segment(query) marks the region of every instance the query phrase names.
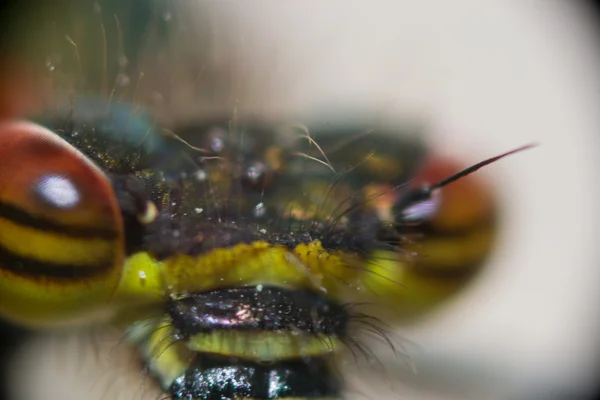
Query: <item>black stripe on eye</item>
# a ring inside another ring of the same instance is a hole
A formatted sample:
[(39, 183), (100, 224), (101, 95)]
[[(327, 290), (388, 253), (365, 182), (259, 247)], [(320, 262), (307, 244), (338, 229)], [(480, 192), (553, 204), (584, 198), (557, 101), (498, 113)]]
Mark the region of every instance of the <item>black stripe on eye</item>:
[(63, 224), (37, 216), (32, 215), (17, 207), (0, 201), (0, 216), (18, 224), (28, 226), (43, 231), (58, 233), (66, 236), (80, 238), (91, 238), (112, 240), (118, 237), (118, 233), (113, 229), (98, 227), (72, 226)]
[(471, 277), (481, 269), (482, 264), (481, 260), (476, 262), (460, 263), (456, 265), (443, 268), (432, 265), (417, 265), (411, 272), (421, 277), (425, 277), (432, 280), (438, 280), (444, 283), (450, 284), (455, 281), (461, 282)]
[(471, 235), (473, 232), (487, 228), (493, 228), (493, 224), (496, 223), (496, 215), (490, 214), (482, 218), (475, 220), (469, 225), (457, 227), (448, 227), (444, 229), (438, 228), (427, 222), (411, 226), (400, 226), (398, 229), (403, 233), (417, 233), (422, 237), (429, 239), (434, 238), (460, 239)]
[(12, 252), (0, 245), (0, 268), (20, 276), (37, 279), (42, 278), (47, 278), (62, 281), (75, 281), (89, 278), (106, 273), (113, 267), (113, 260), (108, 258), (100, 260), (94, 264), (90, 265), (66, 264), (60, 264), (23, 257)]

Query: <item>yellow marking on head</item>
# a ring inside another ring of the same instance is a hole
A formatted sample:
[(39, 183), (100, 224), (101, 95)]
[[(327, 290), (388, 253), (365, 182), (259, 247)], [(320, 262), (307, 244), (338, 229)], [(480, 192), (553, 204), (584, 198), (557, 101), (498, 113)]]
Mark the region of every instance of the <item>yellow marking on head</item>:
[(262, 241), (258, 241), (248, 244), (240, 244), (227, 248), (219, 248), (198, 256), (179, 254), (160, 262), (147, 253), (140, 253), (130, 256), (125, 263), (121, 282), (116, 293), (116, 300), (126, 299), (144, 302), (153, 302), (160, 301), (160, 296), (203, 292), (226, 287), (248, 286), (257, 284), (309, 289), (325, 293), (331, 298), (343, 297), (343, 293), (355, 291), (364, 270), (359, 257), (355, 255), (326, 251), (319, 241), (299, 245), (291, 250), (281, 245), (275, 245)]
[[(407, 258), (406, 253), (378, 251), (365, 258), (356, 254), (325, 250), (320, 241), (300, 244), (293, 249), (261, 241), (217, 249), (198, 256), (178, 255), (159, 262), (146, 253), (136, 254), (127, 260), (117, 299), (127, 298), (156, 303), (164, 300), (164, 295), (182, 295), (213, 290), (220, 288), (248, 286), (259, 284), (313, 290), (341, 303), (354, 302), (375, 302), (397, 309), (401, 315), (423, 313), (447, 298), (461, 288), (470, 279), (470, 275), (452, 277), (452, 271), (462, 268), (475, 271), (478, 264), (488, 253), (493, 243), (494, 231), (486, 226), (463, 237), (426, 238), (413, 244), (407, 244), (405, 250), (418, 252), (414, 259)], [(437, 272), (445, 270), (449, 272), (449, 276)]]
[(333, 352), (340, 348), (341, 343), (338, 338), (322, 335), (297, 334), (290, 332), (258, 331), (260, 332), (216, 330), (212, 332), (195, 334), (186, 341), (187, 347), (193, 351), (241, 358), (258, 362), (266, 362), (290, 358), (296, 358), (316, 356), (322, 356)]
[(162, 280), (162, 273), (163, 263), (156, 260), (149, 253), (143, 252), (134, 254), (128, 257), (125, 262), (120, 282), (114, 297), (115, 301), (120, 301), (125, 302), (129, 301), (150, 302), (159, 302), (163, 300), (166, 293), (166, 288)]
[(325, 293), (334, 298), (341, 294), (346, 287), (353, 287), (359, 282), (360, 272), (351, 267), (352, 256), (341, 253), (332, 253), (325, 250), (319, 240), (306, 244), (301, 244), (291, 250), (281, 245), (273, 245), (266, 242), (259, 241), (249, 244), (241, 244), (225, 249), (217, 249), (205, 254), (195, 257), (184, 255), (174, 256), (165, 262), (164, 271), (165, 284), (176, 293), (186, 293), (201, 292), (223, 287), (232, 287), (258, 284), (310, 289)]
[(175, 342), (173, 335), (173, 329), (170, 324), (166, 322), (150, 325), (138, 329), (149, 332), (147, 339), (143, 341), (142, 350), (148, 362), (148, 366), (150, 370), (159, 380), (163, 390), (167, 390), (175, 379), (184, 374), (188, 368), (193, 358), (193, 353), (187, 350), (183, 342)]

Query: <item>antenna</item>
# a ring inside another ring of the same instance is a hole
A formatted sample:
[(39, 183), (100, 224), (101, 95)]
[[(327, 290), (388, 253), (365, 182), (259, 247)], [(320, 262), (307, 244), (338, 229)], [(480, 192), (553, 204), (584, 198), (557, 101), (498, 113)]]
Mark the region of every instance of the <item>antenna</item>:
[(537, 144), (532, 143), (507, 152), (502, 154), (485, 160), (466, 168), (461, 171), (446, 178), (432, 185), (428, 188), (430, 192), (448, 185), (449, 184), (469, 175), (484, 167), (510, 155), (524, 151), (537, 146)]
[(408, 221), (418, 221), (423, 220), (433, 215), (436, 211), (439, 205), (434, 196), (435, 191), (471, 174), (482, 168), (503, 158), (536, 146), (536, 144), (529, 144), (518, 148), (480, 162), (475, 164), (432, 185), (425, 185), (408, 191), (402, 199), (396, 204), (394, 208), (400, 211), (401, 219)]

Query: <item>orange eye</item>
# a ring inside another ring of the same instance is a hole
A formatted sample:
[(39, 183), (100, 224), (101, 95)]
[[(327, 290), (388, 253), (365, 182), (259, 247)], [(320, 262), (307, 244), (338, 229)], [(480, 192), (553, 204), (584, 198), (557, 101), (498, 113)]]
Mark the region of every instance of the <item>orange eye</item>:
[[(432, 197), (432, 201), (435, 205), (428, 211), (429, 215), (422, 222), (418, 230), (425, 233), (417, 238), (414, 246), (409, 244), (408, 249), (423, 255), (414, 267), (417, 274), (428, 277), (433, 281), (437, 279), (450, 281), (449, 277), (454, 277), (455, 282), (468, 280), (484, 262), (492, 250), (497, 233), (497, 209), (491, 189), (479, 176), (466, 176), (436, 191)], [(415, 186), (432, 184), (448, 177), (460, 169), (460, 165), (453, 160), (441, 157), (432, 157), (423, 167), (413, 182)]]
[(52, 132), (36, 124), (25, 122), (7, 122), (0, 125), (0, 313), (9, 318), (32, 325), (62, 324), (104, 306), (112, 294), (119, 280), (124, 256), (124, 237), (121, 213), (112, 187), (103, 172), (78, 151)]
[[(430, 186), (444, 181), (462, 169), (461, 165), (453, 160), (438, 156), (434, 156), (425, 161), (405, 191), (391, 192), (386, 196), (375, 197), (374, 206), (383, 220), (394, 219), (406, 241), (401, 244), (405, 253), (381, 252), (373, 256), (379, 268), (374, 271), (390, 280), (366, 277), (368, 286), (375, 292), (386, 297), (403, 316), (411, 317), (425, 313), (450, 297), (470, 282), (492, 251), (498, 232), (497, 207), (490, 187), (478, 176), (464, 176), (432, 191)], [(381, 193), (386, 187), (375, 186), (369, 190), (374, 193)], [(395, 282), (400, 282), (404, 286), (399, 291)]]
[[(495, 207), (493, 194), (489, 187), (477, 176), (469, 176), (458, 180), (443, 188), (438, 200), (438, 206), (430, 222), (436, 229), (457, 232), (478, 224), (488, 222), (493, 219), (495, 212)], [(447, 177), (462, 167), (456, 161), (438, 156), (432, 158), (425, 164), (413, 183), (416, 185), (431, 184)]]

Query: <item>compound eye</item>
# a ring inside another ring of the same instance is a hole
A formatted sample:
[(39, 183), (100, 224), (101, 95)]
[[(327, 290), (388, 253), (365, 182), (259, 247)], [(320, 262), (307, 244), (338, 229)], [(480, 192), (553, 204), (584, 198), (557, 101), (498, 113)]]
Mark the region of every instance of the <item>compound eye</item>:
[(107, 304), (120, 278), (124, 254), (123, 224), (120, 210), (112, 187), (103, 172), (78, 151), (54, 133), (36, 124), (25, 122), (9, 122), (0, 124), (0, 314), (15, 321), (35, 326), (61, 324), (80, 317)]

